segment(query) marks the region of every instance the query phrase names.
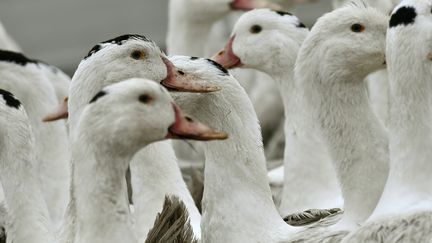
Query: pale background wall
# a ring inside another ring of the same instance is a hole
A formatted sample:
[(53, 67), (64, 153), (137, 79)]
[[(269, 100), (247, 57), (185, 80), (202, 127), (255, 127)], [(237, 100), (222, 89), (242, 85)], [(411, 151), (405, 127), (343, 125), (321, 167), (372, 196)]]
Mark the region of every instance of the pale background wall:
[[(72, 73), (81, 59), (95, 43), (118, 35), (128, 33), (136, 33), (143, 34), (159, 43), (163, 48), (167, 22), (167, 8), (168, 0), (0, 0), (0, 18), (8, 31), (22, 47), (28, 56), (46, 61)], [(317, 3), (305, 5), (293, 10), (306, 24), (311, 25), (318, 16), (330, 10), (330, 0), (318, 0)]]

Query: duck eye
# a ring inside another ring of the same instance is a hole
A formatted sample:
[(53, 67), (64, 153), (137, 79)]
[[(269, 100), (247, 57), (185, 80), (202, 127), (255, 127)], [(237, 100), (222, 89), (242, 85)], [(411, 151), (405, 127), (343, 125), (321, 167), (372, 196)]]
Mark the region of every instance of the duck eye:
[(359, 33), (364, 31), (365, 29), (366, 28), (362, 25), (357, 23), (355, 25), (354, 23), (351, 27), (351, 30), (354, 32)]
[(260, 33), (262, 31), (262, 27), (259, 25), (253, 25), (250, 29), (250, 33), (255, 34)]
[(146, 94), (143, 94), (139, 96), (139, 101), (142, 103), (146, 104), (150, 103), (153, 99), (150, 95)]
[(144, 51), (138, 50), (136, 50), (132, 52), (130, 56), (134, 59), (137, 60), (143, 59), (145, 58), (145, 54)]

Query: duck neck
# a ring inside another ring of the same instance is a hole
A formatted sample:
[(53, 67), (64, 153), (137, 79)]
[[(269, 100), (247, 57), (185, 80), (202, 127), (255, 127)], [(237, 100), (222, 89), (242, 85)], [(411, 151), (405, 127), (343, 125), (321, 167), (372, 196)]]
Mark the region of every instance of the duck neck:
[(184, 55), (201, 57), (204, 56), (206, 42), (211, 31), (214, 21), (206, 19), (204, 20), (194, 20), (192, 16), (188, 16), (188, 13), (182, 9), (189, 6), (174, 6), (174, 3), (170, 3), (169, 14), (169, 20), (167, 38), (167, 51), (169, 55)]
[(345, 212), (340, 224), (350, 228), (357, 226), (368, 218), (376, 206), (381, 195), (387, 178), (389, 164), (387, 134), (370, 107), (363, 75), (346, 74), (340, 73), (331, 78), (318, 80), (311, 78), (302, 80), (300, 84), (302, 91), (303, 107), (312, 114), (328, 147), (329, 152), (333, 160), (333, 164), (337, 174), (345, 202), (344, 206)]
[(304, 211), (313, 208), (330, 208), (339, 207), (342, 200), (341, 194), (336, 175), (329, 156), (325, 146), (311, 127), (304, 123), (304, 115), (297, 103), (296, 98), (296, 90), (294, 76), (294, 61), (278, 75), (272, 75), (277, 83), (284, 103), (285, 117), (284, 132), (285, 132), (284, 177), (284, 183), (281, 204), (279, 209), (282, 215), (287, 215)]
[(429, 79), (432, 74), (430, 60), (426, 58), (430, 50), (427, 45), (417, 43), (410, 38), (394, 36), (394, 39), (388, 47), (388, 65), (390, 85), (390, 97), (391, 101), (389, 134), (390, 140), (390, 153), (391, 163), (389, 177), (382, 198), (374, 216), (402, 211), (406, 212), (412, 210), (431, 210), (432, 193), (430, 189), (432, 168), (431, 158), (432, 152), (430, 148), (432, 129), (430, 122), (432, 96), (430, 94), (432, 87)]
[(73, 175), (73, 182), (72, 189), (74, 192), (77, 219), (76, 223), (77, 239), (83, 242), (135, 242), (129, 211), (129, 206), (126, 202), (124, 193), (125, 183), (125, 175), (130, 161), (132, 157), (121, 151), (116, 151), (103, 145), (99, 144), (95, 147), (97, 143), (88, 142), (88, 137), (81, 136), (81, 139), (75, 139), (72, 143), (72, 161), (74, 166)]
[[(204, 110), (196, 113), (207, 115), (199, 118), (216, 128), (223, 130), (229, 134), (230, 138), (226, 140), (206, 143), (205, 187), (203, 201), (203, 240), (211, 242), (246, 242), (250, 241), (265, 242), (271, 242), (276, 239), (280, 240), (285, 238), (291, 232), (291, 228), (282, 220), (274, 205), (267, 178), (266, 162), (264, 156), (259, 124), (253, 107), (244, 90), (237, 84), (223, 87), (223, 91), (206, 98), (213, 101), (199, 108)], [(212, 113), (212, 117), (207, 116)]]
[[(35, 131), (35, 136), (37, 143), (36, 150), (39, 160), (37, 166), (37, 170), (40, 176), (41, 185), (44, 190), (42, 192), (47, 204), (53, 224), (58, 228), (61, 224), (69, 198), (70, 171), (69, 170), (70, 156), (67, 139), (67, 132), (65, 124), (63, 121), (48, 123), (42, 122), (44, 114), (48, 114), (57, 103), (56, 98), (48, 93), (44, 95), (42, 90), (39, 94), (45, 98), (36, 100), (33, 97), (25, 100), (26, 110), (30, 118), (31, 124)], [(42, 87), (48, 87), (41, 84)]]
[[(10, 134), (9, 139), (3, 142), (2, 147), (2, 155), (0, 163), (0, 177), (6, 201), (9, 217), (10, 228), (7, 228), (8, 237), (8, 241), (12, 242), (33, 242), (37, 243), (50, 242), (54, 242), (54, 236), (48, 210), (40, 186), (36, 171), (36, 158), (33, 138), (22, 134), (22, 130), (30, 130), (30, 126)], [(21, 141), (16, 141), (17, 134), (20, 134)], [(15, 151), (18, 147), (21, 151)]]
[(294, 94), (294, 74), (293, 70), (294, 66), (294, 63), (292, 63), (292, 68), (288, 68), (288, 70), (285, 70), (285, 73), (276, 73), (271, 75), (271, 76), (275, 81), (278, 87), (284, 104), (285, 116), (286, 117), (290, 117), (290, 107), (292, 107), (291, 103), (292, 97), (293, 92)]
[(136, 154), (131, 162), (132, 183), (133, 191), (134, 211), (135, 225), (140, 226), (136, 228), (141, 243), (145, 240), (148, 232), (154, 225), (157, 213), (161, 212), (166, 195), (175, 195), (180, 198), (187, 208), (195, 236), (199, 239), (201, 235), (200, 226), (201, 216), (185, 183), (182, 177), (172, 145), (171, 141), (161, 141), (147, 146)]

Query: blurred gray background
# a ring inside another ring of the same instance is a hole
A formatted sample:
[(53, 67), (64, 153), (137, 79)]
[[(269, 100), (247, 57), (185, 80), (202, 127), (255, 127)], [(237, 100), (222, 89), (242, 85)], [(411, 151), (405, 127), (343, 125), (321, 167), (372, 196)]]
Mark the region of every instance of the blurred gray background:
[[(98, 42), (126, 33), (135, 33), (142, 34), (156, 41), (161, 47), (165, 46), (164, 42), (167, 26), (167, 8), (168, 0), (0, 0), (0, 18), (6, 28), (11, 35), (21, 46), (26, 54), (30, 57), (42, 60), (61, 68), (72, 75), (82, 57)], [(306, 25), (311, 26), (318, 16), (331, 10), (330, 0), (318, 0), (317, 3), (305, 4), (292, 10)]]

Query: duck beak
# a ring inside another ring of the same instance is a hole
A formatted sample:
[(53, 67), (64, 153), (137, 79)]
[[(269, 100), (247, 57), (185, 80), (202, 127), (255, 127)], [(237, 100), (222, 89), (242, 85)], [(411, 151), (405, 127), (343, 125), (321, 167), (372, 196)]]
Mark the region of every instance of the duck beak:
[(243, 66), (243, 65), (239, 57), (238, 57), (234, 54), (232, 46), (235, 38), (235, 36), (232, 36), (229, 40), (225, 47), (212, 57), (211, 59), (216, 62), (223, 66), (224, 68), (229, 69)]
[(172, 103), (175, 114), (175, 120), (174, 124), (170, 126), (168, 130), (168, 134), (165, 138), (178, 139), (187, 139), (204, 141), (215, 140), (223, 140), (228, 138), (227, 134), (223, 132), (217, 131), (187, 116), (185, 116), (181, 110), (176, 104)]
[(269, 8), (273, 10), (282, 10), (282, 7), (279, 5), (274, 3), (270, 3), (266, 1), (262, 0), (233, 0), (230, 4), (230, 6), (232, 10), (236, 10), (247, 11), (259, 8)]
[(221, 90), (221, 87), (195, 77), (190, 74), (178, 69), (167, 57), (161, 55), (161, 57), (167, 68), (167, 77), (160, 83), (170, 91), (188, 92), (195, 93), (208, 93), (217, 91)]
[(43, 122), (51, 122), (63, 119), (67, 119), (68, 117), (68, 97), (65, 97), (63, 101), (60, 105), (55, 112), (49, 114), (43, 118)]

